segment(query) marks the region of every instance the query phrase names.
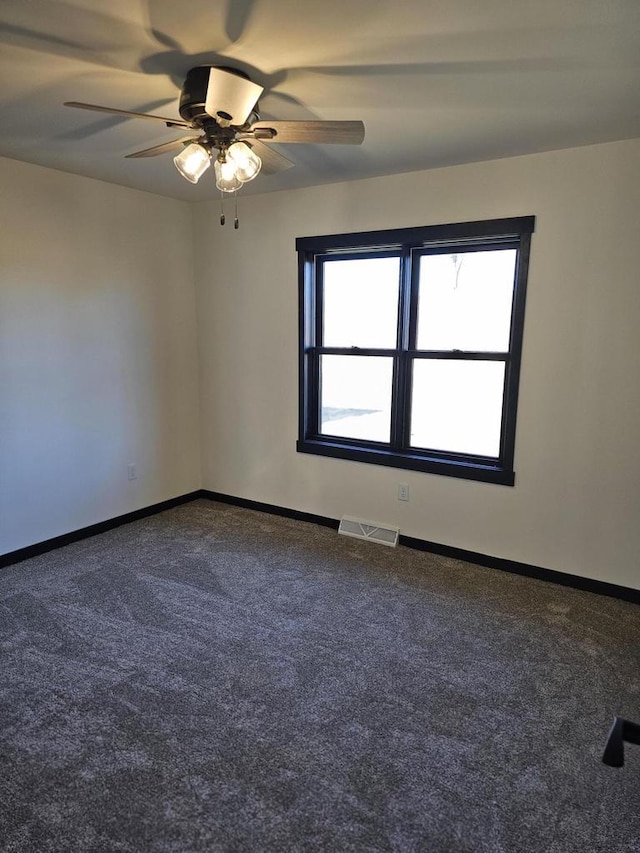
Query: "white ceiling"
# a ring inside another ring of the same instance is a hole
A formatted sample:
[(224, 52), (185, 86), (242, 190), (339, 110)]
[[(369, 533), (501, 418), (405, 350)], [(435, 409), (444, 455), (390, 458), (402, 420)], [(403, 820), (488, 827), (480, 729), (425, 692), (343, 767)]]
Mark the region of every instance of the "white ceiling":
[(203, 200), (218, 195), (210, 172), (194, 187), (178, 175), (168, 154), (156, 158), (124, 159), (124, 155), (185, 134), (159, 124), (70, 109), (62, 101), (73, 100), (178, 117), (177, 100), (186, 71), (199, 64), (220, 64), (240, 68), (267, 90), (259, 102), (262, 119), (361, 119), (366, 125), (364, 145), (280, 145), (280, 149), (296, 166), (278, 175), (261, 175), (241, 192), (262, 192), (429, 168), (640, 136), (640, 0), (317, 0), (9, 0), (0, 0), (0, 155), (182, 199)]

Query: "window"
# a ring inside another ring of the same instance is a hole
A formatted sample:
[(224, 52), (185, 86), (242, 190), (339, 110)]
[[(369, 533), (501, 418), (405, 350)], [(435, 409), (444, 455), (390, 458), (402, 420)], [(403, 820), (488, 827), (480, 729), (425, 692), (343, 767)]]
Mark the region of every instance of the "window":
[(514, 484), (513, 466), (517, 400), (530, 237), (534, 229), (534, 216), (510, 219), (297, 239), (300, 291), (300, 418), (297, 451), (509, 485)]

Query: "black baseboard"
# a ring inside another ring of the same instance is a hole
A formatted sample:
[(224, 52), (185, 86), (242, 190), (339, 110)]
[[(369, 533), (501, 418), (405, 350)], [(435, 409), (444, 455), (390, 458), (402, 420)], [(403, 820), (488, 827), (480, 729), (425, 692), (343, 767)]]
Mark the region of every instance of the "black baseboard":
[(640, 590), (532, 565), (458, 548), (400, 535), (399, 543), (411, 548), (461, 560), (485, 567), (525, 576), (552, 583), (640, 604)]
[(203, 489), (200, 494), (203, 498), (244, 508), (320, 525), (332, 528), (337, 530), (339, 526), (339, 520), (314, 514), (251, 500)]
[(101, 522), (10, 552), (0, 555), (0, 569), (8, 566), (107, 531), (189, 502), (203, 496), (200, 491), (190, 493), (180, 496)]
[[(61, 547), (201, 498), (337, 529), (340, 523), (337, 519), (238, 497), (205, 489), (196, 491), (180, 496), (20, 549), (0, 555), (0, 569)], [(407, 536), (400, 534), (399, 543), (406, 547), (457, 559), (485, 567), (505, 571), (564, 586), (640, 604), (640, 590), (488, 555)]]
[[(540, 567), (407, 536), (400, 534), (399, 544), (410, 548), (457, 559), (485, 567), (505, 571), (564, 586), (640, 604), (640, 590)], [(211, 500), (268, 513), (318, 524), (337, 529), (340, 520), (232, 496), (202, 489), (201, 496)]]

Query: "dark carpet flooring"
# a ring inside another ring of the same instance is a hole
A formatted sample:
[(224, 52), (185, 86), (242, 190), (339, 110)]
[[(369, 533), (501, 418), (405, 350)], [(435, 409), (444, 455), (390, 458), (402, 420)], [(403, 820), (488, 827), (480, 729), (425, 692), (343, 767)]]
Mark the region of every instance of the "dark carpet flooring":
[(611, 769), (601, 763), (602, 748), (614, 714), (640, 718), (640, 608), (635, 605), (402, 548), (393, 549), (341, 537), (330, 529), (200, 500), (0, 571), (0, 848), (4, 851), (96, 851), (187, 853), (191, 851), (397, 851), (523, 853), (629, 853), (640, 850), (640, 747), (628, 746), (625, 768)]

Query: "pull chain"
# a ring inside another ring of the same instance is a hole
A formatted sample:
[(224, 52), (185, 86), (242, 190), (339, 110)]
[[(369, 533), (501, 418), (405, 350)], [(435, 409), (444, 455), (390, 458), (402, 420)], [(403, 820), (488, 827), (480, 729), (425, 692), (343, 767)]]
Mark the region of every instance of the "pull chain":
[(226, 220), (224, 212), (224, 193), (225, 192), (221, 191), (220, 199), (221, 203), (221, 207), (220, 224), (222, 226), (224, 226)]
[(237, 190), (234, 190), (235, 212), (234, 225), (234, 229), (238, 230), (239, 226), (238, 212), (237, 201)]

